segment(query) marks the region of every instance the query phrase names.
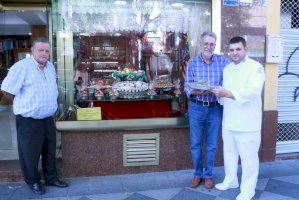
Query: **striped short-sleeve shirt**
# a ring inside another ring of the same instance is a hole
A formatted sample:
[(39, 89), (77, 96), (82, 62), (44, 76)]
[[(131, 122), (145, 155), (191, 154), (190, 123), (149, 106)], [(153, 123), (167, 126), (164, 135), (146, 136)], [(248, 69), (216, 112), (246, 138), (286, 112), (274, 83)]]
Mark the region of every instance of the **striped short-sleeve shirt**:
[(195, 96), (191, 95), (193, 90), (192, 88), (188, 87), (188, 83), (194, 82), (198, 82), (202, 80), (208, 83), (209, 85), (214, 86), (220, 86), (222, 85), (223, 77), (223, 70), (225, 66), (229, 64), (230, 61), (224, 56), (222, 55), (213, 54), (211, 59), (211, 63), (207, 64), (202, 58), (200, 53), (198, 55), (194, 57), (188, 62), (187, 67), (184, 90), (188, 98), (193, 98), (199, 101), (217, 102), (217, 97), (212, 93), (208, 93), (203, 95), (199, 95)]
[(15, 95), (13, 102), (13, 110), (15, 115), (21, 115), (24, 117), (31, 117), (35, 119), (42, 119), (51, 116), (55, 113), (57, 109), (57, 105), (58, 91), (56, 79), (56, 72), (54, 66), (49, 62), (46, 63), (44, 70), (41, 70), (33, 57), (31, 57), (22, 60), (14, 64), (10, 69), (8, 74), (5, 78), (2, 83), (1, 90), (5, 91), (11, 94)]

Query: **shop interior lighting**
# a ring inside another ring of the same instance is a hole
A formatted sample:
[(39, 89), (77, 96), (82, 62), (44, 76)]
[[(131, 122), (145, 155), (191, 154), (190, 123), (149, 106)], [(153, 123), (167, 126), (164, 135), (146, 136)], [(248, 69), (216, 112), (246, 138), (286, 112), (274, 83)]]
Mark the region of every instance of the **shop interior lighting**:
[(208, 11), (205, 11), (205, 15), (210, 16), (212, 14)]
[(171, 5), (174, 7), (183, 7), (185, 5), (182, 3), (172, 3)]
[(118, 37), (122, 35), (119, 33), (116, 33), (113, 35)]
[(127, 3), (127, 2), (122, 0), (118, 0), (114, 2), (114, 4), (121, 5), (123, 5)]
[(90, 34), (88, 33), (81, 33), (78, 35), (83, 36), (90, 36)]

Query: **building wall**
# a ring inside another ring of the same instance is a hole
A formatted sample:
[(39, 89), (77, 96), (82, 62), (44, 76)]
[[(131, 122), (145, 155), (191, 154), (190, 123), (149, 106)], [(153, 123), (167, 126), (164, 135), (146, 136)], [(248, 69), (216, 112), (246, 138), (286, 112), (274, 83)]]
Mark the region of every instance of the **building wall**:
[[(277, 102), (278, 80), (278, 63), (265, 63), (265, 72), (266, 78), (264, 90), (264, 112), (262, 132), (262, 149), (261, 154), (262, 160), (266, 161), (270, 161), (275, 159), (276, 153), (276, 141), (278, 125), (278, 117)], [(280, 0), (268, 0), (267, 4), (267, 19), (266, 23), (267, 27), (266, 30), (266, 34), (279, 33), (280, 27)]]
[[(133, 173), (152, 171), (174, 170), (192, 168), (192, 164), (189, 147), (189, 131), (187, 127), (180, 129), (163, 129), (134, 131), (90, 132), (68, 132), (62, 133), (62, 146), (63, 172), (64, 176), (82, 176)], [(231, 37), (238, 35), (244, 36), (248, 40), (249, 56), (255, 59), (263, 64), (265, 68), (266, 80), (263, 95), (263, 109), (262, 142), (260, 150), (260, 159), (262, 162), (275, 160), (276, 137), (277, 127), (277, 107), (276, 103), (277, 99), (277, 64), (270, 64), (265, 62), (266, 34), (277, 33), (279, 29), (279, 17), (278, 15), (280, 7), (280, 2), (275, 0), (270, 0), (265, 3), (264, 1), (254, 1), (254, 5), (238, 6), (221, 5), (221, 52), (226, 53), (228, 49), (227, 43)], [(152, 133), (150, 132), (160, 133), (160, 161), (159, 165), (153, 166), (131, 167), (124, 167), (122, 163), (122, 138), (124, 134), (137, 133)], [(216, 158), (216, 165), (223, 165), (222, 150), (222, 139), (220, 135), (218, 143), (218, 148)], [(72, 168), (75, 164), (77, 169)]]

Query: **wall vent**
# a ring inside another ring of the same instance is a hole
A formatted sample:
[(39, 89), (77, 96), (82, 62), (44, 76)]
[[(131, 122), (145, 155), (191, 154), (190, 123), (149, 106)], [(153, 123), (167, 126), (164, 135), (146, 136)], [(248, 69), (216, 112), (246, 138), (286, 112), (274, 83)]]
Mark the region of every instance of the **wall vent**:
[(135, 166), (154, 165), (158, 165), (159, 163), (159, 142), (160, 138), (158, 133), (153, 133), (149, 134), (125, 134), (123, 137), (123, 160), (124, 166)]

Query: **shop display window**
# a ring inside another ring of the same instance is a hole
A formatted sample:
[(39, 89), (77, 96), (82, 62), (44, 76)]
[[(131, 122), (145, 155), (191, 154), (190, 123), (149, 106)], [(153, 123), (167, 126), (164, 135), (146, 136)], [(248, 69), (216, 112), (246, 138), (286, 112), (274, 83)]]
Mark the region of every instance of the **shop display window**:
[(76, 120), (75, 109), (101, 107), (102, 120), (115, 119), (155, 118), (166, 117), (180, 117), (186, 115), (186, 99), (183, 91), (183, 87), (186, 64), (190, 57), (196, 54), (198, 49), (199, 36), (202, 31), (211, 29), (211, 3), (207, 1), (179, 1), (175, 3), (168, 1), (94, 1), (87, 2), (83, 1), (58, 1), (53, 4), (53, 21), (58, 23), (53, 25), (53, 42), (57, 46), (54, 50), (54, 60), (57, 67), (60, 93), (60, 108), (59, 119)]

